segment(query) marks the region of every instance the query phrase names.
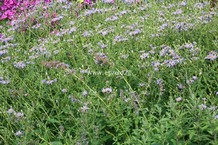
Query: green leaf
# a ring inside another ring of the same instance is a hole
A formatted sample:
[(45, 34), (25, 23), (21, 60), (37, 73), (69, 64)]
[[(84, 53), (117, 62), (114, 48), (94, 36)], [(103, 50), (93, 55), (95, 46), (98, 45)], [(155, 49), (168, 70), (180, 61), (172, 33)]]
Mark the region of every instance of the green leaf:
[(54, 141), (49, 143), (52, 145), (62, 145), (62, 142), (58, 141)]
[(51, 123), (59, 123), (59, 121), (55, 119), (51, 118), (48, 118), (47, 121)]

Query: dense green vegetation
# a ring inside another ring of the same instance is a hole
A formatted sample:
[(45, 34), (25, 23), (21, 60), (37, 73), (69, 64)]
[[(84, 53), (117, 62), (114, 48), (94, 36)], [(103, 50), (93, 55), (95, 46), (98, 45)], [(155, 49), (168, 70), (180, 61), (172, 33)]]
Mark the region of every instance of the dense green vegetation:
[(218, 100), (218, 65), (217, 61), (218, 53), (218, 25), (217, 8), (209, 12), (209, 2), (200, 3), (195, 1), (181, 2), (176, 1), (169, 3), (154, 2), (135, 4), (118, 3), (114, 4), (106, 4), (99, 2), (91, 8), (80, 9), (78, 6), (75, 11), (76, 3), (64, 3), (54, 2), (44, 8), (40, 7), (25, 14), (17, 20), (11, 21), (0, 21), (0, 144), (8, 145), (15, 144), (25, 144), (80, 145), (122, 144), (139, 145), (214, 145), (218, 144), (218, 112), (217, 108)]

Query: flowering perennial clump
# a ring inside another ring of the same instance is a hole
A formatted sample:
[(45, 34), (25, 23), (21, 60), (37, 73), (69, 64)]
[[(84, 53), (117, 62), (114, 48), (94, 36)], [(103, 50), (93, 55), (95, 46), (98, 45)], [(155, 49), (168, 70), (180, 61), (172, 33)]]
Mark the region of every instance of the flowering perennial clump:
[[(0, 113), (1, 122), (0, 129), (1, 139), (0, 144), (127, 144), (182, 144), (198, 144), (216, 143), (217, 132), (214, 128), (218, 120), (218, 111), (217, 100), (218, 94), (216, 77), (217, 73), (217, 44), (216, 35), (218, 31), (215, 26), (218, 20), (216, 12), (209, 12), (209, 4), (203, 4), (202, 10), (194, 6), (194, 2), (184, 0), (183, 2), (167, 1), (158, 0), (140, 3), (136, 4), (137, 0), (123, 0), (119, 1), (107, 0), (99, 0), (97, 5), (93, 0), (82, 0), (81, 7), (76, 0), (58, 0), (47, 3), (43, 0), (0, 0), (0, 7), (6, 7), (6, 2), (11, 6), (20, 3), (14, 10), (15, 13), (10, 20), (1, 8), (1, 14), (7, 17), (0, 21), (0, 94), (1, 106)], [(40, 1), (40, 5), (27, 5), (28, 9), (19, 10), (27, 1), (31, 3)], [(155, 129), (147, 132), (150, 126)]]

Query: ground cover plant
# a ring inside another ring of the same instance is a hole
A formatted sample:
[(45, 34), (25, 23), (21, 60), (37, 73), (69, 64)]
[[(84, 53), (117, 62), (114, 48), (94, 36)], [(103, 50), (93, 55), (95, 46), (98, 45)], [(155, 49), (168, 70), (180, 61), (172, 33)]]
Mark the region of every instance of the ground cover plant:
[(22, 13), (12, 20), (4, 19), (0, 23), (0, 144), (8, 145), (15, 144), (72, 145), (131, 144), (154, 145), (207, 145), (218, 145), (218, 112), (217, 108), (218, 100), (218, 65), (217, 61), (218, 53), (218, 25), (217, 9), (210, 10), (210, 3), (206, 1), (148, 1), (137, 3), (130, 1), (116, 1), (112, 3), (108, 0), (93, 2), (92, 6), (80, 7), (77, 1), (58, 0), (54, 2), (42, 3)]

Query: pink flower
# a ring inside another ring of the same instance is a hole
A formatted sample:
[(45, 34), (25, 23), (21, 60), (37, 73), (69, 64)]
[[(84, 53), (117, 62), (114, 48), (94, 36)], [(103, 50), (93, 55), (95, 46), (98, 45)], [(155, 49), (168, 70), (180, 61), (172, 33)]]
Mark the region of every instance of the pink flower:
[[(36, 6), (34, 5), (41, 3), (39, 2), (43, 0), (18, 0), (20, 1), (16, 0), (2, 0), (3, 4), (0, 7), (0, 20), (7, 19), (11, 19), (15, 16), (14, 15), (18, 13), (18, 12), (21, 13), (27, 9), (31, 6)], [(47, 3), (51, 2), (51, 0), (44, 0), (45, 3)]]
[(6, 10), (0, 18), (0, 20), (7, 19), (5, 18), (12, 19), (14, 15), (16, 12), (14, 11), (7, 10), (7, 12)]

